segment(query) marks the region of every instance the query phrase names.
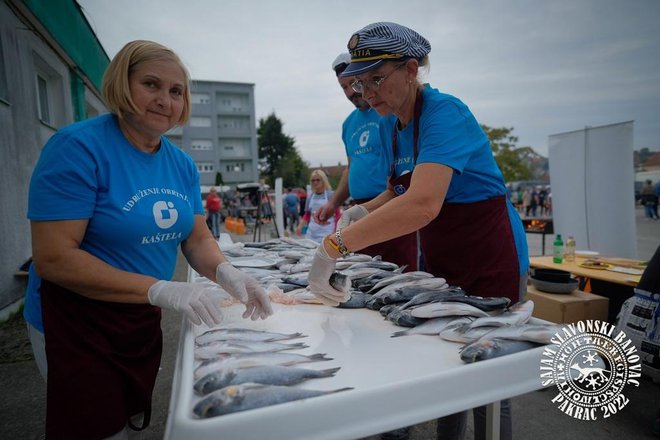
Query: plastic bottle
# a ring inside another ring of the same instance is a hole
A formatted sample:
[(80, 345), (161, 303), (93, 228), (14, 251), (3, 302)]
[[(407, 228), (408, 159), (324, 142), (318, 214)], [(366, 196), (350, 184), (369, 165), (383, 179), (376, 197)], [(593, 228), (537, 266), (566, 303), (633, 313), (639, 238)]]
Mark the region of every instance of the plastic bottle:
[(573, 236), (569, 236), (566, 241), (565, 245), (565, 249), (564, 260), (567, 262), (571, 262), (575, 261), (576, 242)]
[(563, 255), (563, 241), (561, 235), (562, 234), (557, 234), (555, 239), (553, 243), (553, 262), (558, 264), (562, 263)]

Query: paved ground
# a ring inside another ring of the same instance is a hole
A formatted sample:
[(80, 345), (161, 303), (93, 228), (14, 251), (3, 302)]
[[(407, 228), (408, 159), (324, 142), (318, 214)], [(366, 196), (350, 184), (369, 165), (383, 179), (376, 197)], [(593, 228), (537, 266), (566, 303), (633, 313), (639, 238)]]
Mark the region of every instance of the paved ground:
[[(607, 440), (648, 439), (655, 438), (651, 432), (651, 425), (660, 409), (660, 385), (644, 379), (639, 388), (626, 388), (626, 394), (631, 401), (623, 410), (611, 418), (594, 422), (577, 421), (561, 413), (550, 401), (554, 395), (552, 390), (529, 393), (512, 399), (514, 427), (514, 439), (542, 440), (596, 438)], [(22, 318), (9, 323), (0, 326), (0, 348), (3, 355), (0, 359), (0, 387), (3, 397), (0, 401), (0, 439), (43, 439), (45, 415), (45, 386), (33, 361), (24, 359), (26, 342)], [(177, 314), (165, 311), (163, 316), (164, 348), (162, 364), (154, 394), (152, 424), (146, 431), (134, 437), (140, 439), (163, 439), (167, 416), (181, 319)], [(650, 258), (660, 242), (660, 221), (646, 221), (641, 210), (637, 209), (638, 258)], [(413, 427), (411, 440), (435, 439), (435, 423), (431, 421)], [(531, 255), (541, 255), (541, 240), (539, 235), (527, 235)], [(180, 257), (175, 276), (176, 280), (186, 280), (187, 267), (184, 260)], [(252, 235), (240, 237), (233, 236), (235, 240), (252, 240)], [(471, 420), (467, 438), (471, 438)], [(438, 390), (438, 398), (442, 398), (442, 390)], [(550, 239), (545, 247), (547, 253)], [(375, 436), (368, 439), (373, 440), (379, 438)]]

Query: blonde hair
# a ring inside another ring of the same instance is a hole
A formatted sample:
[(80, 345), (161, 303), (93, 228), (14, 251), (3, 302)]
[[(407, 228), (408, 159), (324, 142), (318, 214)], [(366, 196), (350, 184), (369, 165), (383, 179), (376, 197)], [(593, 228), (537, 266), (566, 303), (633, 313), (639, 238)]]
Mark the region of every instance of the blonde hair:
[(313, 171), (312, 172), (310, 176), (310, 182), (313, 177), (318, 177), (323, 181), (325, 190), (330, 190), (332, 189), (326, 174), (322, 169), (317, 169)]
[(103, 76), (102, 91), (106, 105), (111, 112), (122, 118), (126, 113), (141, 114), (131, 97), (129, 79), (131, 74), (143, 63), (157, 61), (171, 61), (177, 64), (183, 72), (185, 81), (183, 94), (184, 106), (181, 116), (177, 124), (181, 126), (186, 124), (190, 117), (191, 109), (190, 83), (189, 73), (178, 56), (170, 49), (158, 43), (145, 40), (136, 40), (128, 43), (120, 50), (110, 63)]

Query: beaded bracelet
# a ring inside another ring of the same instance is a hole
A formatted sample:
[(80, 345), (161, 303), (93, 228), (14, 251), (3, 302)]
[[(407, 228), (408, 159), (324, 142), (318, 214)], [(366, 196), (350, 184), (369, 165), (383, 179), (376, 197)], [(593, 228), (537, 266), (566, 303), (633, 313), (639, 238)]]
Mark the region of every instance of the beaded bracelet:
[(345, 245), (345, 244), (341, 235), (341, 229), (337, 229), (335, 233), (336, 241), (337, 239), (338, 250), (344, 257), (349, 256), (350, 252)]

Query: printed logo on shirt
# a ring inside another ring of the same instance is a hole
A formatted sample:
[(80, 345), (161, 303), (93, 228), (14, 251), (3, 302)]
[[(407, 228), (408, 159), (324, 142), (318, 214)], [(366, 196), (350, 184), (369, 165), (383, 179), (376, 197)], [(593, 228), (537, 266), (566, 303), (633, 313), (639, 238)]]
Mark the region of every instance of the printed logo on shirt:
[(558, 393), (552, 400), (562, 412), (579, 420), (596, 420), (612, 416), (625, 407), (629, 400), (623, 393), (626, 384), (639, 387), (641, 374), (641, 359), (635, 346), (622, 330), (614, 335), (615, 327), (607, 322), (595, 320), (587, 320), (565, 326), (551, 338), (551, 344), (545, 347), (541, 360), (540, 375), (543, 386), (556, 385)]
[(158, 201), (153, 205), (153, 209), (152, 209), (155, 221), (158, 227), (162, 229), (167, 229), (173, 226), (176, 222), (178, 218), (178, 211), (174, 208), (174, 204), (171, 202), (162, 201)]
[(369, 131), (366, 131), (362, 132), (359, 138), (359, 144), (361, 147), (365, 147), (367, 144), (369, 139), (370, 133)]

